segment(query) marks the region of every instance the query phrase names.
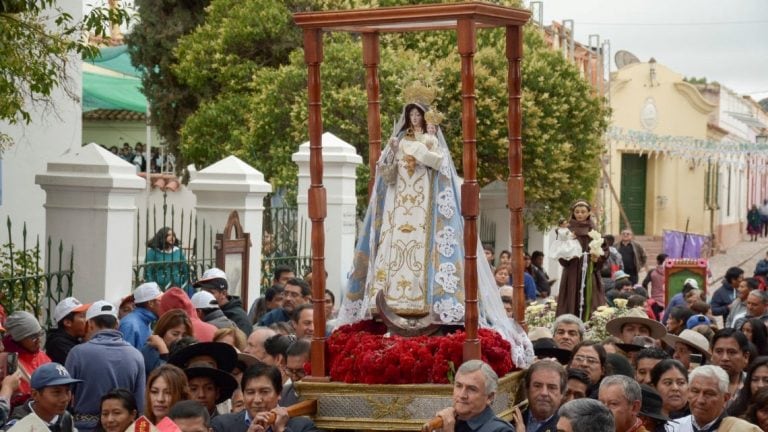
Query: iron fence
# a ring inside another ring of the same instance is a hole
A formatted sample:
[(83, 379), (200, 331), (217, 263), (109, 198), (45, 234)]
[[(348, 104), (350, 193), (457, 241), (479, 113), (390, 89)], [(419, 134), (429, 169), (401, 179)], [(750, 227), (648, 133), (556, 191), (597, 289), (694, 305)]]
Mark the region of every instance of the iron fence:
[(267, 207), (264, 213), (262, 246), (261, 277), (262, 291), (272, 285), (273, 271), (279, 266), (286, 266), (292, 269), (298, 277), (302, 277), (311, 270), (311, 253), (309, 243), (307, 239), (310, 232), (307, 219), (299, 218), (297, 207)]
[[(163, 290), (173, 286), (177, 286), (191, 293), (193, 283), (209, 268), (215, 266), (214, 235), (213, 227), (198, 218), (194, 211), (180, 211), (178, 217), (174, 206), (167, 203), (167, 195), (164, 193), (162, 206), (160, 212), (156, 206), (146, 210), (142, 224), (141, 214), (137, 214), (136, 225), (136, 240), (135, 263), (133, 267), (133, 286), (149, 281), (157, 282)], [(171, 251), (160, 251), (149, 246), (150, 241), (162, 228), (171, 228), (178, 241), (177, 248)], [(145, 251), (143, 263), (141, 251)]]
[(21, 233), (21, 249), (14, 243), (12, 222), (9, 216), (7, 220), (8, 241), (0, 247), (0, 302), (6, 314), (10, 314), (17, 310), (26, 310), (38, 317), (43, 317), (45, 324), (49, 327), (53, 325), (52, 314), (56, 304), (62, 299), (72, 295), (73, 285), (73, 269), (74, 247), (69, 249), (69, 257), (65, 257), (64, 243), (59, 240), (58, 247), (54, 247), (52, 239), (48, 237), (45, 250), (47, 254), (43, 268), (41, 264), (43, 251), (40, 246), (40, 240), (38, 236), (33, 247), (28, 247), (27, 228), (24, 222)]

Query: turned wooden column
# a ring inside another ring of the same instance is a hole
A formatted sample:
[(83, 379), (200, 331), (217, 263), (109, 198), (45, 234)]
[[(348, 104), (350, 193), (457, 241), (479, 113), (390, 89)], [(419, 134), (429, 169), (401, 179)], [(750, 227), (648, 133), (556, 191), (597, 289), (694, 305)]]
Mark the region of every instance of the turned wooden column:
[(465, 316), (466, 340), (464, 344), (463, 355), (464, 361), (481, 358), (480, 343), (478, 337), (478, 296), (477, 243), (478, 239), (477, 220), (479, 213), (479, 187), (476, 176), (477, 161), (476, 134), (475, 89), (473, 59), (476, 49), (476, 25), (473, 20), (462, 19), (457, 22), (458, 49), (461, 59), (461, 76), (463, 167), (464, 181), (461, 187), (461, 213), (464, 219), (464, 230), (465, 266), (464, 270), (465, 294)]
[(324, 223), (327, 208), (326, 191), (322, 181), (323, 177), (322, 137), (323, 130), (322, 119), (320, 68), (323, 56), (322, 47), (322, 35), (320, 29), (305, 29), (303, 34), (304, 40), (304, 55), (308, 70), (308, 119), (310, 150), (310, 186), (308, 192), (308, 216), (311, 221), (312, 274), (316, 276), (312, 278), (312, 299), (314, 319), (314, 333), (311, 343), (311, 356), (312, 360), (310, 380), (322, 380), (325, 376), (325, 290), (325, 282), (324, 250), (325, 246)]
[(380, 62), (379, 33), (365, 33), (362, 35), (363, 41), (363, 62), (366, 74), (366, 87), (368, 108), (367, 115), (367, 121), (369, 141), (369, 154), (368, 159), (370, 176), (368, 183), (368, 197), (371, 197), (371, 192), (374, 185), (376, 170), (376, 165), (381, 153), (380, 99), (379, 88), (378, 66)]
[(508, 154), (509, 176), (507, 183), (508, 197), (508, 206), (510, 210), (510, 221), (512, 276), (514, 288), (514, 298), (515, 316), (519, 323), (524, 324), (525, 303), (524, 278), (524, 224), (523, 219), (524, 197), (524, 183), (522, 171), (522, 138), (521, 134), (522, 126), (521, 90), (522, 78), (521, 63), (523, 47), (523, 26), (507, 26), (506, 31), (506, 55), (508, 62), (508, 110), (509, 150)]

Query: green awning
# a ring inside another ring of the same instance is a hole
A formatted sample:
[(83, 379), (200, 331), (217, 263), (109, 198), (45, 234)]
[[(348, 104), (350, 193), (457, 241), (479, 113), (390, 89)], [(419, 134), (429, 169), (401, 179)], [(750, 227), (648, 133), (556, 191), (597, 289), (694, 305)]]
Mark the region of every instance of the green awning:
[(146, 98), (141, 91), (141, 83), (140, 79), (131, 77), (116, 77), (83, 71), (83, 89), (82, 108), (83, 112), (102, 109), (128, 110), (146, 114), (147, 102)]
[(130, 76), (140, 78), (142, 74), (140, 70), (136, 69), (132, 64), (126, 45), (119, 45), (121, 46), (109, 47), (104, 47), (100, 48), (100, 54), (95, 58), (87, 61), (90, 63), (102, 68)]

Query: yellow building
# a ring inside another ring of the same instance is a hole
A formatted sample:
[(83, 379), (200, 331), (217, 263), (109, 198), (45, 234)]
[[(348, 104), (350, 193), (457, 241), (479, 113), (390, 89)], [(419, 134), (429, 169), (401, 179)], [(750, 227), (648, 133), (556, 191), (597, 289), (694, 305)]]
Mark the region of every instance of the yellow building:
[[(647, 63), (632, 63), (621, 68), (612, 77), (610, 85), (610, 103), (612, 110), (612, 130), (608, 133), (606, 162), (611, 184), (606, 186), (603, 192), (607, 232), (617, 233), (629, 224), (636, 234), (658, 236), (666, 229), (709, 235), (715, 213), (707, 206), (707, 164), (692, 155), (689, 143), (696, 139), (708, 139), (708, 117), (717, 107), (706, 101), (695, 87), (683, 81), (683, 76), (652, 60)], [(612, 185), (614, 193), (609, 192)]]

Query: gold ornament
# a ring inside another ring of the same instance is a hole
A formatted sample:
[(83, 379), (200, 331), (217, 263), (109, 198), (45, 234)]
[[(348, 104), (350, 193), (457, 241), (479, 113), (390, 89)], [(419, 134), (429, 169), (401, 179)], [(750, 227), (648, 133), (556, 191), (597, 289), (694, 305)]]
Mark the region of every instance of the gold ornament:
[(414, 81), (404, 89), (403, 94), (406, 103), (417, 103), (423, 106), (430, 106), (436, 97), (436, 91), (434, 88), (425, 86), (419, 81)]
[(424, 118), (428, 124), (439, 125), (444, 118), (444, 114), (443, 114), (434, 107), (425, 113)]

